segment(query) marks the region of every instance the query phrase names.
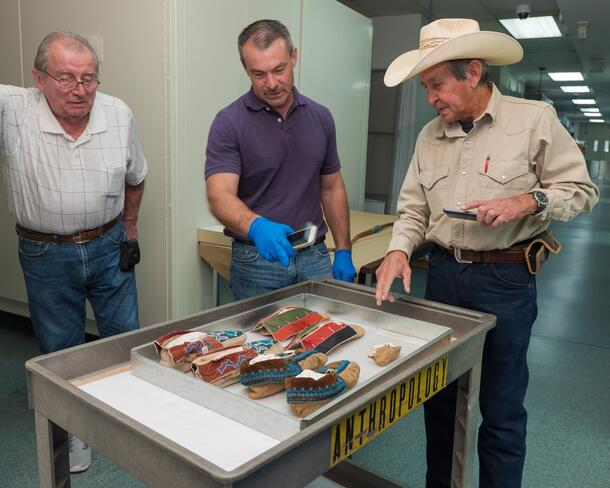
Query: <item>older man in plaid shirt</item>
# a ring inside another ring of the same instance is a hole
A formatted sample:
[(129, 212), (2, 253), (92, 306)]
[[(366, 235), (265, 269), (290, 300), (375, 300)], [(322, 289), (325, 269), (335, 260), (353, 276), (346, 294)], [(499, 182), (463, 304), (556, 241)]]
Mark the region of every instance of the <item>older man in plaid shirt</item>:
[[(0, 153), (9, 208), (16, 219), (19, 239), (19, 257), (27, 288), (29, 309), (36, 337), (42, 352), (46, 353), (84, 343), (86, 299), (91, 303), (100, 335), (104, 337), (139, 328), (134, 262), (138, 256), (136, 224), (148, 166), (138, 141), (131, 111), (121, 100), (98, 92), (98, 59), (91, 45), (80, 35), (57, 31), (46, 36), (39, 46), (32, 72), (37, 89), (0, 85)], [(74, 471), (86, 469), (90, 462), (90, 452), (85, 460), (70, 468)]]

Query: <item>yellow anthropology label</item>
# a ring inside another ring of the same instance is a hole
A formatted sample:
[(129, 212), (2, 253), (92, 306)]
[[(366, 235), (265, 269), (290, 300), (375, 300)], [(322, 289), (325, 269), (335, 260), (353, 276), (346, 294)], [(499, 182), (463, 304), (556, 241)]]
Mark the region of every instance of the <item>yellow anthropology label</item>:
[(448, 357), (445, 355), (422, 369), (391, 389), (386, 392), (368, 405), (361, 408), (334, 425), (332, 431), (330, 449), (330, 467), (346, 458), (411, 412), (446, 386), (448, 366)]

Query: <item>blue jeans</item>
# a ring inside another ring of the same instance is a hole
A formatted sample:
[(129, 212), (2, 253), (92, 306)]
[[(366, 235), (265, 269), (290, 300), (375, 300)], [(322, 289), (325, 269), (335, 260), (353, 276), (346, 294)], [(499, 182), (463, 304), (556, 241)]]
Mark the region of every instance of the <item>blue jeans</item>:
[(234, 241), (232, 251), (232, 258), (230, 276), (230, 286), (233, 292), (235, 300), (243, 299), (288, 286), (304, 281), (330, 278), (332, 274), (332, 267), (328, 250), (324, 242), (299, 251), (295, 257), (291, 259), (288, 269), (278, 262), (270, 262), (263, 258), (255, 247)]
[[(493, 314), (497, 317), (496, 326), (488, 332), (484, 346), (479, 400), (482, 420), (478, 435), (478, 449), (480, 469), (480, 488), (497, 487), (520, 488), (526, 449), (526, 432), (527, 414), (523, 404), (529, 376), (526, 356), (532, 327), (537, 315), (535, 276), (529, 274), (524, 263), (512, 264), (460, 264), (450, 255), (436, 248), (430, 256), (426, 293), (427, 299)], [(427, 488), (450, 487), (457, 381), (453, 383), (424, 404), (427, 441)]]
[(121, 220), (101, 236), (83, 244), (45, 242), (19, 237), (19, 256), (28, 294), (28, 304), (35, 335), (42, 353), (48, 353), (84, 343), (85, 336), (86, 298), (91, 302), (100, 336), (105, 337), (137, 329), (139, 325), (135, 271), (124, 272), (119, 269), (120, 245), (126, 238), (123, 221)]

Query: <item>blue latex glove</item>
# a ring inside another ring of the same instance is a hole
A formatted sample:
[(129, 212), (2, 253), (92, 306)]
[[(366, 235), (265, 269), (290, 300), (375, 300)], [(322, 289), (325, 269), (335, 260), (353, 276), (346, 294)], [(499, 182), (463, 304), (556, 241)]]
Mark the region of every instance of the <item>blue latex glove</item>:
[(333, 267), (333, 277), (339, 280), (349, 282), (353, 282), (356, 274), (356, 271), (352, 261), (352, 251), (350, 250), (340, 249), (342, 250), (336, 250), (334, 254)]
[(267, 260), (271, 262), (280, 261), (283, 266), (289, 267), (289, 258), (296, 256), (296, 252), (286, 238), (287, 234), (294, 231), (289, 225), (277, 223), (263, 217), (257, 217), (251, 224), (248, 233), (248, 238), (254, 242), (256, 247), (262, 256)]

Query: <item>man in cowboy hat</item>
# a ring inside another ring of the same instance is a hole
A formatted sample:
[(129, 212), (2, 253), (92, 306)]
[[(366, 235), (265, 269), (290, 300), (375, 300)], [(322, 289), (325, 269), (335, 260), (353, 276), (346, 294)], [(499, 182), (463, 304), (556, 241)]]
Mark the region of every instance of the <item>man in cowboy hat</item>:
[[(488, 80), (488, 65), (516, 64), (523, 56), (522, 48), (513, 38), (497, 32), (481, 32), (476, 21), (468, 19), (441, 19), (421, 28), (419, 49), (400, 55), (387, 70), (384, 83), (391, 87), (418, 74), (431, 104), (440, 115), (425, 126), (421, 132), (398, 201), (398, 215), (388, 253), (377, 272), (376, 304), (394, 300), (389, 290), (395, 278), (401, 278), (406, 292), (410, 291), (411, 272), (408, 261), (414, 249), (426, 240), (436, 244), (430, 255), (426, 294), (427, 299), (495, 314), (497, 325), (488, 334), (484, 345), (479, 404), (483, 418), (479, 433), (480, 486), (520, 487), (525, 454), (526, 412), (523, 403), (528, 380), (526, 356), (533, 321), (537, 314), (535, 275), (548, 251), (558, 252), (559, 246), (545, 232), (552, 220), (568, 221), (583, 211), (591, 211), (600, 194), (589, 178), (584, 157), (558, 119), (553, 108), (546, 103), (504, 96)], [(455, 410), (456, 382), (425, 403), (428, 466), (427, 487), (450, 486)], [(476, 221), (452, 218), (442, 210), (447, 207), (476, 212)]]

